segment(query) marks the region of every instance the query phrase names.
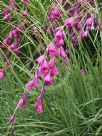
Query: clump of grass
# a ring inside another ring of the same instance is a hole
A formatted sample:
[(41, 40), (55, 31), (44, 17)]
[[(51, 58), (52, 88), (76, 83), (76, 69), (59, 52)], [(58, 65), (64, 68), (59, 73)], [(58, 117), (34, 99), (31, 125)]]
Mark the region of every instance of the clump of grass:
[[(89, 35), (89, 37), (82, 42), (80, 44), (77, 48), (75, 45), (74, 47), (69, 37), (65, 37), (66, 43), (66, 47), (69, 47), (70, 44), (72, 49), (69, 54), (70, 58), (70, 62), (63, 66), (62, 58), (57, 58), (57, 65), (59, 69), (59, 76), (55, 77), (55, 81), (54, 85), (47, 87), (47, 91), (45, 97), (42, 104), (44, 108), (44, 112), (40, 114), (35, 111), (33, 103), (39, 95), (39, 90), (35, 89), (30, 90), (29, 94), (29, 98), (25, 107), (22, 111), (18, 110), (16, 114), (17, 114), (13, 125), (9, 126), (10, 130), (6, 133), (8, 129), (8, 118), (12, 115), (17, 104), (23, 93), (25, 87), (24, 83), (28, 82), (29, 78), (32, 78), (37, 66), (35, 59), (40, 55), (44, 53), (47, 47), (51, 41), (53, 36), (43, 32), (42, 27), (42, 23), (46, 24), (48, 22), (46, 9), (47, 11), (49, 9), (50, 3), (46, 1), (31, 1), (28, 7), (30, 14), (27, 18), (25, 17), (22, 19), (26, 19), (26, 24), (23, 31), (21, 33), (22, 39), (22, 43), (20, 47), (20, 53), (21, 54), (17, 55), (11, 51), (10, 61), (10, 65), (9, 69), (5, 68), (5, 79), (2, 81), (0, 81), (0, 132), (1, 135), (11, 135), (13, 132), (11, 128), (14, 128), (15, 135), (20, 136), (18, 135), (35, 136), (35, 135), (42, 136), (75, 136), (81, 135), (92, 136), (98, 136), (102, 134), (102, 97), (102, 45), (102, 33), (99, 27)], [(2, 40), (7, 34), (6, 30), (14, 24), (14, 22), (21, 23), (22, 20), (20, 16), (19, 12), (15, 12), (14, 16), (15, 16), (14, 20), (6, 23), (2, 22), (1, 33), (5, 35), (0, 35)], [(32, 27), (37, 26), (38, 30), (39, 30), (37, 40), (32, 33)], [(4, 51), (0, 49), (1, 53), (1, 65), (5, 66), (4, 64), (6, 56)], [(22, 12), (23, 8), (18, 1), (17, 6), (19, 7), (19, 11)], [(51, 25), (56, 25), (57, 23), (59, 27), (62, 23), (61, 21), (54, 24), (52, 22)], [(59, 4), (61, 7), (65, 17), (67, 16), (63, 7)], [(41, 53), (38, 48), (39, 44), (42, 49)], [(89, 8), (92, 5), (88, 4)], [(3, 30), (4, 25), (6, 29)], [(3, 3), (6, 7), (5, 3)]]

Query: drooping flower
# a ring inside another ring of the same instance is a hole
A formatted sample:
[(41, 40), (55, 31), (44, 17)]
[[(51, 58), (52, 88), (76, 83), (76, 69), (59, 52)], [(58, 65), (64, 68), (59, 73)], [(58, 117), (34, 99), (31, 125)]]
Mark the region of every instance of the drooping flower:
[(15, 7), (15, 3), (14, 0), (10, 0), (9, 2), (9, 6), (10, 8), (14, 8)]
[(52, 45), (51, 43), (47, 49), (47, 52), (48, 54), (51, 58), (55, 56), (56, 54), (56, 48), (54, 44), (52, 42)]
[(23, 16), (28, 16), (28, 10), (26, 8), (22, 13)]
[(53, 58), (49, 61), (48, 65), (49, 63), (49, 71), (51, 76), (57, 76), (58, 74), (58, 69), (55, 64), (55, 58)]
[(8, 125), (12, 125), (14, 122), (16, 115), (15, 111), (14, 113), (9, 119)]
[(28, 96), (28, 92), (26, 91), (23, 96), (18, 103), (17, 106), (18, 109), (21, 110), (25, 107)]
[(41, 56), (36, 59), (36, 60), (39, 64), (43, 64), (43, 63), (46, 59), (44, 55), (41, 55)]
[(45, 59), (43, 63), (41, 66), (41, 73), (44, 77), (45, 76), (48, 74), (49, 70), (49, 68), (48, 63)]
[(75, 26), (75, 18), (73, 17), (72, 17), (68, 18), (68, 19), (64, 21), (64, 23), (67, 27), (72, 28)]
[(10, 20), (12, 17), (12, 16), (9, 10), (7, 9), (3, 9), (2, 12), (3, 16), (3, 20), (6, 21)]
[(88, 37), (89, 33), (89, 31), (87, 30), (85, 30), (81, 32), (81, 39), (83, 39), (87, 37)]
[(93, 17), (91, 17), (86, 20), (86, 25), (88, 26), (92, 26), (93, 22)]
[(49, 74), (47, 74), (44, 78), (44, 84), (47, 85), (52, 85), (54, 82), (53, 77)]
[(28, 4), (30, 1), (31, 0), (21, 0), (24, 4)]
[(0, 69), (0, 80), (3, 80), (4, 78), (4, 70), (2, 69)]
[(85, 74), (85, 69), (82, 68), (80, 71), (80, 73), (83, 77)]
[(54, 4), (49, 11), (48, 15), (49, 19), (49, 20), (53, 22), (54, 21), (60, 17), (61, 17), (61, 11), (59, 7), (55, 4)]
[(28, 90), (32, 90), (34, 87), (34, 83), (32, 79), (31, 81), (29, 81), (26, 86), (26, 87)]
[(67, 1), (68, 0), (62, 0), (62, 5), (65, 5)]
[(40, 113), (44, 112), (43, 111), (42, 103), (42, 99), (39, 97), (35, 103), (34, 106), (35, 107), (37, 112)]
[(39, 79), (38, 75), (39, 77), (38, 73), (39, 75), (38, 71), (37, 71), (34, 76), (33, 83), (34, 83), (34, 87), (37, 88), (39, 87), (39, 80), (38, 77)]
[(63, 47), (60, 47), (58, 50), (57, 54), (59, 57), (66, 58), (67, 57), (67, 53), (65, 51)]
[(54, 36), (54, 40), (56, 44), (57, 47), (63, 46), (64, 44), (64, 33), (63, 32), (59, 30), (59, 31), (56, 32)]
[(73, 44), (78, 45), (79, 43), (77, 38), (75, 34), (73, 34), (71, 38)]

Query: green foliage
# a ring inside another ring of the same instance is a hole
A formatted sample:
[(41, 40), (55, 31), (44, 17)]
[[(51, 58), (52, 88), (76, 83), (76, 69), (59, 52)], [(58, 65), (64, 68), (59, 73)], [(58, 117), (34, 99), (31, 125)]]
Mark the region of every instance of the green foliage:
[[(59, 76), (55, 80), (55, 84), (47, 88), (47, 92), (43, 103), (44, 109), (44, 113), (38, 114), (35, 110), (34, 105), (33, 105), (39, 94), (39, 90), (31, 90), (29, 98), (26, 107), (21, 111), (17, 111), (17, 116), (14, 125), (15, 132), (15, 136), (76, 136), (102, 136), (102, 32), (97, 29), (97, 31), (92, 33), (88, 39), (79, 45), (78, 50), (72, 46), (72, 51), (70, 54), (71, 58), (71, 62), (66, 65), (62, 65), (61, 61), (59, 58), (57, 64), (59, 68)], [(3, 136), (7, 135), (10, 136), (11, 134), (11, 127), (7, 133), (8, 126), (7, 124), (9, 118), (13, 113), (16, 106), (23, 93), (24, 87), (27, 82), (32, 76), (37, 67), (34, 58), (40, 54), (34, 41), (30, 34), (30, 28), (36, 24), (41, 32), (40, 37), (41, 41), (40, 42), (40, 46), (44, 48), (43, 41), (48, 45), (51, 39), (41, 31), (41, 24), (48, 21), (46, 19), (48, 7), (50, 6), (50, 2), (46, 0), (40, 0), (38, 1), (32, 0), (32, 3), (28, 6), (31, 13), (27, 20), (27, 26), (22, 34), (22, 40), (24, 41), (21, 46), (22, 55), (18, 56), (12, 53), (11, 58), (11, 65), (9, 70), (5, 70), (5, 79), (2, 81), (0, 81), (0, 135)], [(13, 22), (13, 19), (11, 23), (9, 22), (5, 24), (1, 20), (0, 25), (0, 38), (4, 39), (8, 32), (8, 28), (12, 26)], [(20, 22), (19, 14), (15, 13), (14, 14), (16, 22)], [(83, 77), (80, 72), (81, 67), (85, 69), (85, 74)], [(0, 56), (1, 64), (4, 65), (4, 61), (2, 56)], [(68, 47), (70, 43), (69, 39), (66, 40), (67, 45)], [(94, 52), (89, 53), (92, 48)], [(21, 11), (23, 9), (19, 7)], [(4, 52), (1, 50), (0, 48), (0, 52)]]

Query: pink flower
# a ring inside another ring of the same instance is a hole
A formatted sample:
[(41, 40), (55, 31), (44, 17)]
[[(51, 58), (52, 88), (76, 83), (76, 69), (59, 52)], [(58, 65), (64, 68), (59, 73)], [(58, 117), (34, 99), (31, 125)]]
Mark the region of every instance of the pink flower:
[(67, 27), (71, 28), (75, 26), (75, 18), (73, 17), (72, 17), (68, 18), (68, 19), (64, 21), (64, 23)]
[(28, 16), (28, 10), (26, 8), (22, 13), (23, 16)]
[(26, 4), (30, 2), (30, 0), (20, 0), (25, 4)]
[(54, 44), (53, 43), (47, 48), (47, 52), (50, 57), (54, 57), (56, 54), (56, 48)]
[(38, 113), (42, 113), (43, 111), (43, 107), (40, 103), (40, 105), (38, 105), (36, 110)]
[(46, 60), (44, 55), (41, 56), (35, 60), (40, 64), (44, 64), (42, 63)]
[(32, 90), (34, 87), (34, 81), (32, 80), (33, 81), (29, 81), (26, 86), (26, 87), (28, 90)]
[(39, 97), (35, 103), (34, 106), (35, 107), (37, 112), (40, 113), (44, 112), (43, 111), (42, 102), (42, 98)]
[(25, 99), (21, 99), (18, 104), (17, 106), (19, 110), (20, 108), (20, 110), (23, 109), (26, 103)]
[(5, 66), (7, 69), (10, 68), (10, 60), (8, 58), (5, 62)]
[(23, 96), (18, 103), (17, 106), (18, 109), (22, 110), (26, 104), (26, 103), (28, 96), (28, 92), (26, 91)]
[(89, 33), (89, 31), (87, 30), (83, 31), (82, 31), (81, 35), (81, 39), (83, 39), (87, 37), (88, 37)]
[(12, 16), (9, 10), (7, 9), (3, 9), (2, 12), (3, 16), (3, 20), (6, 21), (10, 20), (12, 17)]
[(77, 38), (75, 34), (73, 34), (71, 38), (73, 44), (78, 45), (78, 43), (79, 43)]
[(9, 119), (8, 125), (9, 123), (9, 125), (13, 124), (16, 116), (16, 113), (14, 113)]
[(64, 45), (64, 36), (63, 32), (59, 30), (59, 31), (55, 33), (54, 40), (57, 46), (59, 47), (63, 45)]
[(41, 66), (41, 73), (44, 77), (45, 76), (47, 75), (49, 71), (49, 67), (47, 61), (45, 60)]
[(48, 16), (50, 21), (54, 21), (60, 17), (61, 15), (61, 11), (57, 5), (55, 4), (54, 4), (49, 11)]
[(91, 17), (87, 19), (86, 22), (87, 27), (88, 26), (92, 26), (93, 22), (93, 18)]
[(39, 83), (38, 74), (36, 71), (33, 81), (35, 89), (36, 88), (40, 87), (39, 86)]
[(63, 58), (66, 58), (67, 57), (67, 53), (65, 52), (63, 47), (60, 47), (58, 50), (57, 55)]
[(4, 70), (2, 69), (0, 69), (0, 80), (3, 80), (4, 78)]
[(54, 82), (53, 78), (51, 78), (53, 77), (49, 75), (51, 74), (47, 74), (44, 78), (44, 84), (47, 85), (52, 85)]
[(51, 76), (55, 76), (58, 75), (58, 70), (55, 64), (55, 59), (54, 58), (50, 60), (49, 63), (49, 68), (50, 74)]
[(80, 71), (80, 73), (83, 77), (85, 74), (85, 69), (82, 68)]
[(14, 8), (15, 7), (15, 3), (14, 0), (10, 0), (9, 2), (9, 6), (10, 8)]
[(12, 43), (14, 44), (11, 44), (10, 48), (12, 49), (16, 49), (17, 47), (17, 43)]
[(20, 49), (16, 48), (12, 50), (17, 54), (19, 54), (19, 50)]
[(67, 1), (68, 0), (62, 0), (62, 5), (65, 5)]

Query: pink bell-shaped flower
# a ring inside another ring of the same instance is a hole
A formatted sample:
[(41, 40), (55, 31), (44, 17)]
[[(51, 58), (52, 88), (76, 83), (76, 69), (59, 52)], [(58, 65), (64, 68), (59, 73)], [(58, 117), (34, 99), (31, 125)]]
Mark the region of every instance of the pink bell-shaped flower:
[(4, 70), (2, 69), (0, 69), (0, 80), (3, 80), (4, 78)]
[(55, 33), (54, 40), (57, 46), (59, 47), (63, 45), (64, 45), (64, 36), (63, 32), (59, 30), (59, 31)]
[(45, 76), (47, 75), (49, 71), (49, 67), (47, 61), (45, 60), (41, 66), (41, 73), (44, 77)]
[(51, 75), (49, 74), (47, 74), (44, 78), (44, 84), (47, 85), (51, 85), (55, 82), (54, 81)]

